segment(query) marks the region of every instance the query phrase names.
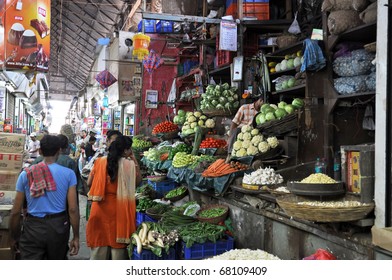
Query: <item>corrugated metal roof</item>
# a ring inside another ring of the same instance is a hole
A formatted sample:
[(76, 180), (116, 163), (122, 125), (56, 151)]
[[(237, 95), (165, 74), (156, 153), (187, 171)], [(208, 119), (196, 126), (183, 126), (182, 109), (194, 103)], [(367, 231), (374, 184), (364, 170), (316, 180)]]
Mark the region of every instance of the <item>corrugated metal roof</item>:
[(72, 87), (75, 91), (80, 91), (85, 88), (92, 66), (96, 58), (97, 42), (98, 38), (112, 37), (113, 32), (121, 28), (120, 23), (132, 1), (122, 0), (51, 0), (51, 46), (49, 76), (49, 82), (52, 90), (59, 92), (67, 87), (67, 85), (62, 86), (56, 85), (56, 78), (63, 77), (66, 84), (71, 83)]

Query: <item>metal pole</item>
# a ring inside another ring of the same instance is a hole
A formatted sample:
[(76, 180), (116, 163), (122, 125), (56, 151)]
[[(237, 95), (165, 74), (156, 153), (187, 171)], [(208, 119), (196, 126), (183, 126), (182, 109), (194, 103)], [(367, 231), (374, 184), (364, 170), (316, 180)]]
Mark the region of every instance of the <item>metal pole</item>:
[(392, 224), (392, 185), (391, 187), (392, 180), (391, 176), (392, 164), (392, 113), (392, 87), (391, 83), (392, 79), (392, 42), (391, 38), (392, 34), (392, 0), (389, 0), (387, 5), (388, 11), (388, 31), (387, 39), (388, 37), (387, 48), (387, 77), (386, 94), (386, 113), (387, 111), (386, 120), (386, 144), (385, 179), (386, 177), (385, 186), (385, 227), (390, 227)]

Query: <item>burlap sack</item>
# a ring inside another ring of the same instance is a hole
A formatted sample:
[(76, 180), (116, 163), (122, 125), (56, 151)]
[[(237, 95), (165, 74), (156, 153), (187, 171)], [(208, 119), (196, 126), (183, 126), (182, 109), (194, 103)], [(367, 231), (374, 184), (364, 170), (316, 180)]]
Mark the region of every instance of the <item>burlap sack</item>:
[(328, 29), (331, 35), (338, 35), (350, 29), (358, 26), (364, 23), (362, 21), (359, 17), (359, 13), (357, 11), (349, 10), (341, 10), (337, 11), (334, 11), (329, 14), (328, 19)]
[(376, 21), (377, 19), (377, 2), (373, 2), (375, 3), (370, 4), (366, 9), (359, 14), (360, 19), (365, 23), (371, 23)]
[(360, 12), (364, 10), (366, 8), (367, 4), (367, 0), (324, 0), (321, 8), (322, 12), (334, 11), (341, 10), (352, 10)]

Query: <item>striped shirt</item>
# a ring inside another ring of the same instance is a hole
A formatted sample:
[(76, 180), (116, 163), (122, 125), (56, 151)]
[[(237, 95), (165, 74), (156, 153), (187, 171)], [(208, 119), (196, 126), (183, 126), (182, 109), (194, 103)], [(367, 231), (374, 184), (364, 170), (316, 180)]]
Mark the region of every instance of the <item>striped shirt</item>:
[(254, 108), (254, 103), (250, 103), (252, 104), (245, 104), (240, 107), (232, 121), (238, 125), (238, 127), (242, 127), (242, 126), (251, 124), (253, 120), (254, 116), (259, 112)]

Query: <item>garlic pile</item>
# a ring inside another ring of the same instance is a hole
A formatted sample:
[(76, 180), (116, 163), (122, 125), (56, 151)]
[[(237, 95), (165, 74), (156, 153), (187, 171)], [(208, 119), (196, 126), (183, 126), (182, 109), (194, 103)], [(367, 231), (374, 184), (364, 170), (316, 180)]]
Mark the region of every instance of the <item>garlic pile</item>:
[(260, 168), (253, 172), (249, 174), (244, 174), (243, 181), (241, 182), (248, 184), (264, 185), (268, 185), (279, 184), (283, 182), (283, 178), (280, 174), (276, 174), (274, 169), (270, 168), (266, 167), (268, 168)]
[(216, 260), (279, 260), (281, 259), (277, 257), (264, 251), (259, 249), (255, 250), (245, 249), (234, 249), (223, 253), (223, 254), (212, 257), (211, 259)]

